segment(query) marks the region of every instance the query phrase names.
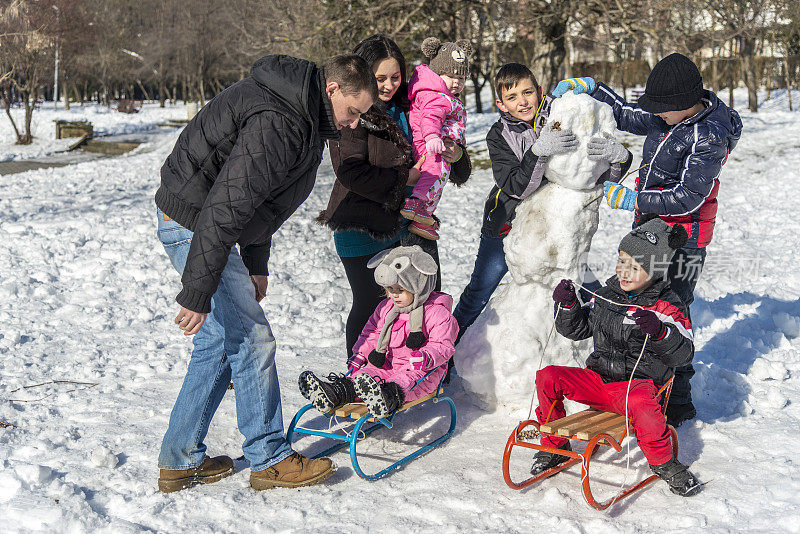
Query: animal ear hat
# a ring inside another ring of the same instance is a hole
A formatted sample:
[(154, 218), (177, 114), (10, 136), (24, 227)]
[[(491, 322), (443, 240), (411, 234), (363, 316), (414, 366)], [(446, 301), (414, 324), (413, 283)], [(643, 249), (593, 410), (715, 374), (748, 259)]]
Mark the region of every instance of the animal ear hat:
[(471, 44), (466, 39), (461, 39), (454, 42), (447, 42), (443, 43), (438, 39), (434, 37), (428, 37), (423, 42), (421, 48), (425, 57), (429, 59), (428, 64), (432, 71), (439, 75), (464, 76), (468, 76), (469, 70), (469, 57), (472, 52)]
[(397, 247), (389, 250), (383, 251), (369, 260), (367, 267), (375, 269), (374, 277), (379, 286), (386, 287), (397, 284), (414, 295), (414, 301), (408, 306), (399, 309), (396, 304), (387, 316), (379, 338), (377, 348), (378, 352), (385, 353), (388, 345), (391, 325), (400, 313), (409, 313), (411, 332), (406, 343), (409, 348), (415, 349), (421, 347), (425, 340), (422, 330), (423, 316), (423, 305), (430, 295), (436, 284), (438, 266), (432, 257), (421, 249), (419, 245)]

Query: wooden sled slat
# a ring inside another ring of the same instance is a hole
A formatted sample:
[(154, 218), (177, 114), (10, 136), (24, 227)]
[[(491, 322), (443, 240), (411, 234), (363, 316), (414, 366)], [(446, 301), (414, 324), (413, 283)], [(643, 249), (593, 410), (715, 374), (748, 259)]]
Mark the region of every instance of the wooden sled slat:
[[(625, 421), (623, 415), (614, 414), (617, 416), (609, 419), (588, 429), (583, 429), (575, 433), (578, 439), (585, 440), (587, 441), (599, 434), (605, 433), (610, 435), (618, 441), (621, 437), (625, 430)], [(632, 434), (632, 425), (630, 428)]]
[(589, 409), (570, 415), (568, 415), (560, 419), (541, 424), (540, 430), (547, 433), (556, 434), (560, 426), (574, 424), (592, 415), (596, 410)]
[[(362, 403), (351, 403), (336, 409), (334, 415), (338, 417), (349, 417), (353, 419), (359, 419), (368, 413), (366, 405)], [(434, 392), (409, 402), (404, 403), (395, 413), (399, 413), (431, 399), (436, 396), (437, 392)], [(372, 422), (377, 421), (377, 418), (373, 417), (367, 421)], [(438, 393), (441, 394), (441, 389)]]
[(577, 423), (569, 425), (558, 425), (558, 436), (570, 437), (576, 434), (577, 432), (586, 431), (597, 425), (605, 422), (610, 419), (614, 418), (617, 414), (590, 409), (592, 410), (585, 410), (591, 412), (589, 416), (581, 420)]

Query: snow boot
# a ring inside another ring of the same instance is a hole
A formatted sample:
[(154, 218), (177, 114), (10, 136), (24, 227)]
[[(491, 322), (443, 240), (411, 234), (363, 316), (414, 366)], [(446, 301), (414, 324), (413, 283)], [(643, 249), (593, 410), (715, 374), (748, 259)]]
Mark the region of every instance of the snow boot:
[[(544, 451), (539, 451), (534, 456), (534, 461), (530, 471), (532, 475), (536, 476), (571, 459), (571, 457)], [(562, 450), (572, 451), (569, 440), (566, 443), (558, 448)]]
[(164, 469), (160, 469), (160, 475), (158, 481), (158, 487), (161, 492), (168, 493), (179, 491), (190, 487), (196, 484), (206, 484), (216, 482), (235, 473), (234, 462), (230, 457), (224, 456), (220, 456), (212, 458), (205, 456), (204, 460), (198, 467), (180, 470)]
[(403, 207), (400, 211), (401, 216), (409, 220), (421, 223), (425, 225), (433, 225), (435, 221), (428, 211), (429, 204), (423, 200), (412, 197), (406, 199)]
[(438, 228), (438, 224), (425, 224), (417, 221), (413, 221), (409, 226), (409, 231), (414, 234), (429, 240), (439, 240)]
[(361, 373), (354, 378), (356, 394), (365, 402), (371, 414), (377, 417), (381, 418), (389, 415), (401, 407), (404, 402), (404, 393), (398, 384), (392, 382), (386, 383), (380, 383), (374, 378), (366, 373)]
[(695, 418), (697, 414), (692, 402), (691, 401), (687, 403), (675, 404), (668, 404), (665, 414), (666, 415), (667, 423), (675, 428), (679, 427), (683, 422), (691, 420)]
[(687, 470), (689, 469), (674, 457), (666, 463), (659, 465), (650, 465), (651, 470), (668, 484), (672, 493), (682, 496), (691, 496), (696, 494), (702, 489), (702, 484), (692, 473)]
[(264, 490), (279, 487), (294, 488), (316, 484), (325, 480), (334, 473), (335, 467), (330, 459), (326, 457), (311, 459), (294, 452), (290, 456), (271, 466), (259, 471), (251, 471), (250, 478), (251, 487), (255, 490)]
[(321, 380), (309, 371), (305, 371), (300, 376), (298, 380), (301, 393), (306, 399), (310, 400), (313, 406), (322, 413), (327, 413), (336, 408), (355, 401), (356, 396), (353, 382), (343, 376), (333, 373), (328, 376), (328, 382)]

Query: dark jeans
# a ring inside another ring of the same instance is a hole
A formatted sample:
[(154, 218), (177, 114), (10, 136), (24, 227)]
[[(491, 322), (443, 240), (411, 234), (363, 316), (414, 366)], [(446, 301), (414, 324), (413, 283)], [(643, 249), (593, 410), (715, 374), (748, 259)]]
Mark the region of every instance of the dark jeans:
[[(368, 262), (375, 254), (356, 257), (340, 257), (352, 292), (352, 306), (346, 322), (346, 357), (350, 357), (352, 349), (368, 320), (379, 304), (386, 296), (383, 288), (374, 281), (374, 271), (366, 266)], [(438, 248), (435, 241), (421, 239), (418, 241), (406, 238), (387, 247), (386, 250), (402, 245), (420, 244), (423, 250), (431, 255), (439, 266)], [(435, 291), (441, 291), (441, 270), (439, 269)]]
[[(667, 275), (673, 290), (685, 304), (690, 317), (689, 308), (694, 299), (693, 293), (701, 272), (706, 256), (706, 248), (697, 249), (678, 249), (669, 268)], [(676, 368), (669, 404), (684, 404), (692, 402), (690, 380), (695, 373), (692, 363)]]
[(482, 234), (480, 238), (479, 248), (470, 280), (461, 295), (453, 314), (459, 325), (459, 332), (456, 342), (457, 343), (466, 330), (475, 320), (484, 308), (493, 293), (508, 270), (503, 247), (503, 237), (496, 238), (488, 237)]

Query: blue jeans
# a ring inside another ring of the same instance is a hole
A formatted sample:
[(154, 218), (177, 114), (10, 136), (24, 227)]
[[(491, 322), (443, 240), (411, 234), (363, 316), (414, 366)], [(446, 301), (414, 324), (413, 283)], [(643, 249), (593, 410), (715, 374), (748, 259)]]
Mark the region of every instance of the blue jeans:
[[(289, 456), (293, 452), (284, 435), (280, 394), (274, 357), (276, 344), (263, 310), (254, 297), (254, 286), (237, 250), (233, 247), (211, 303), (211, 311), (193, 341), (194, 346), (184, 381), (170, 416), (169, 426), (163, 439), (158, 462), (161, 469), (186, 469), (198, 466), (203, 462), (206, 451), (204, 441), (210, 422), (232, 379), (234, 383), (238, 427), (245, 439), (242, 449), (252, 471), (263, 470)], [(158, 210), (158, 236), (176, 270), (183, 273), (193, 233), (172, 220), (165, 221), (162, 211)]]
[(459, 324), (459, 332), (456, 344), (466, 330), (475, 320), (482, 311), (493, 293), (508, 270), (503, 247), (503, 237), (493, 238), (481, 234), (478, 252), (470, 280), (461, 295), (453, 314)]
[[(706, 248), (692, 249), (682, 248), (677, 250), (668, 270), (668, 278), (672, 289), (681, 299), (687, 307), (688, 318), (690, 318), (690, 312), (689, 308), (694, 299), (693, 293), (706, 258)], [(687, 404), (692, 402), (690, 380), (695, 373), (694, 366), (690, 363), (684, 366), (676, 367), (672, 390), (669, 401), (670, 405)]]

